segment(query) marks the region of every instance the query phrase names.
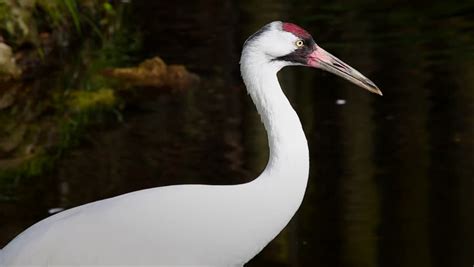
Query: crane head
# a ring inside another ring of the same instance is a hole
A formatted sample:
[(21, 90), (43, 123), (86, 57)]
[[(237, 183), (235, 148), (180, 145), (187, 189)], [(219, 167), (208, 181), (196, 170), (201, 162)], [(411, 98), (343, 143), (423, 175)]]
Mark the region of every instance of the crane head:
[(277, 63), (282, 67), (290, 65), (300, 65), (322, 69), (337, 75), (365, 89), (377, 94), (382, 95), (382, 93), (376, 85), (362, 74), (316, 44), (312, 36), (305, 30), (296, 24), (284, 22), (276, 21), (266, 25), (254, 34), (248, 38), (244, 45), (244, 54), (247, 51), (253, 51), (255, 55), (259, 53), (264, 57), (267, 62)]

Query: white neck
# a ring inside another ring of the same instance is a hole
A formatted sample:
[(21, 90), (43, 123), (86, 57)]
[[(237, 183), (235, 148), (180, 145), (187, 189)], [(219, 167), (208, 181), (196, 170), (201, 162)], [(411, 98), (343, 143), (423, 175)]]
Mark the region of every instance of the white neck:
[(244, 82), (251, 97), (261, 117), (267, 132), (270, 152), (268, 164), (260, 176), (251, 183), (260, 188), (266, 193), (261, 198), (268, 196), (270, 201), (262, 201), (269, 210), (279, 210), (274, 214), (275, 230), (277, 235), (289, 221), (299, 207), (303, 198), (307, 183), (309, 170), (309, 156), (307, 142), (299, 118), (281, 89), (276, 74), (285, 65), (277, 62), (268, 62), (266, 56), (250, 49), (244, 49), (241, 60), (241, 71)]

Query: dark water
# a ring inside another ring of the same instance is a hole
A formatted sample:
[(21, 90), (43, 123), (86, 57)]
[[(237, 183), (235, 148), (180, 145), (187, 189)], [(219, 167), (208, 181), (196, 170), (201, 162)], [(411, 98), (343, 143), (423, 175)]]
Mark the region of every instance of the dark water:
[(46, 217), (50, 208), (72, 206), (152, 186), (185, 183), (227, 184), (246, 182), (257, 176), (264, 167), (268, 156), (265, 131), (239, 77), (238, 66), (241, 45), (248, 35), (271, 20), (288, 20), (300, 24), (313, 33), (317, 43), (371, 78), (384, 92), (383, 98), (370, 94), (330, 74), (302, 68), (285, 69), (279, 75), (283, 88), (299, 114), (309, 142), (311, 154), (311, 175), (303, 205), (286, 229), (263, 252), (250, 262), (248, 266), (472, 266), (474, 262), (474, 70), (474, 4), (471, 0), (452, 4), (446, 2), (382, 1), (356, 1), (349, 3), (338, 1), (208, 1), (196, 3), (149, 1), (133, 1), (131, 21), (143, 32), (143, 59), (158, 54), (171, 63), (183, 63), (202, 76), (203, 82), (199, 88), (185, 92), (165, 92), (127, 106), (123, 114), (123, 121), (90, 128), (80, 146), (69, 151), (52, 172), (41, 177), (22, 180), (15, 191), (16, 201), (1, 202), (0, 246), (37, 220)]

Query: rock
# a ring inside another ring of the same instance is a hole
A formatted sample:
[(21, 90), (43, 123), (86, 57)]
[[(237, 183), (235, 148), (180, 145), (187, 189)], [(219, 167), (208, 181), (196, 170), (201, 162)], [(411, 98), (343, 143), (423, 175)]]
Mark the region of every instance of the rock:
[(21, 71), (16, 64), (15, 58), (14, 58), (11, 47), (7, 45), (4, 43), (0, 43), (0, 80), (6, 80), (18, 78), (21, 74)]
[(154, 57), (156, 58), (149, 59), (141, 63), (138, 67), (132, 68), (118, 68), (105, 70), (103, 73), (107, 76), (115, 78), (125, 82), (130, 85), (135, 86), (143, 86), (160, 87), (164, 86), (166, 71), (167, 73), (167, 67), (163, 60), (158, 57)]
[(169, 87), (174, 89), (183, 90), (192, 86), (198, 82), (199, 82), (199, 78), (196, 74), (188, 72), (186, 68), (184, 66), (180, 65), (169, 65), (168, 70), (165, 81), (168, 86)]
[(165, 62), (159, 57), (153, 57), (155, 58), (147, 59), (136, 67), (128, 68), (122, 68), (108, 69), (103, 72), (103, 75), (115, 78), (124, 82), (131, 86), (155, 87), (160, 88), (164, 87), (173, 89), (182, 90), (191, 86), (199, 81), (199, 77), (195, 74), (191, 73), (182, 65), (173, 65), (167, 66)]

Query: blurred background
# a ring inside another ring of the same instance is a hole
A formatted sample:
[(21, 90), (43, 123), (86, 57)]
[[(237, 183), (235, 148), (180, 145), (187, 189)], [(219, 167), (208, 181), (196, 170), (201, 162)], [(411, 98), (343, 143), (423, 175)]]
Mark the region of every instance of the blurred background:
[(454, 266), (472, 266), (474, 262), (474, 1), (386, 1), (246, 0), (158, 1), (0, 0), (0, 248), (31, 224), (62, 209), (144, 188), (182, 183), (235, 184), (251, 181), (262, 171), (268, 159), (267, 138), (259, 117), (241, 81), (238, 64), (242, 45), (246, 38), (265, 24), (274, 20), (292, 21), (307, 29), (319, 45), (339, 57), (375, 82), (385, 94), (382, 98), (371, 94), (333, 75), (314, 69), (288, 68), (278, 73), (282, 86), (300, 116), (310, 146), (311, 166), (309, 183), (303, 205), (283, 232), (247, 266)]

